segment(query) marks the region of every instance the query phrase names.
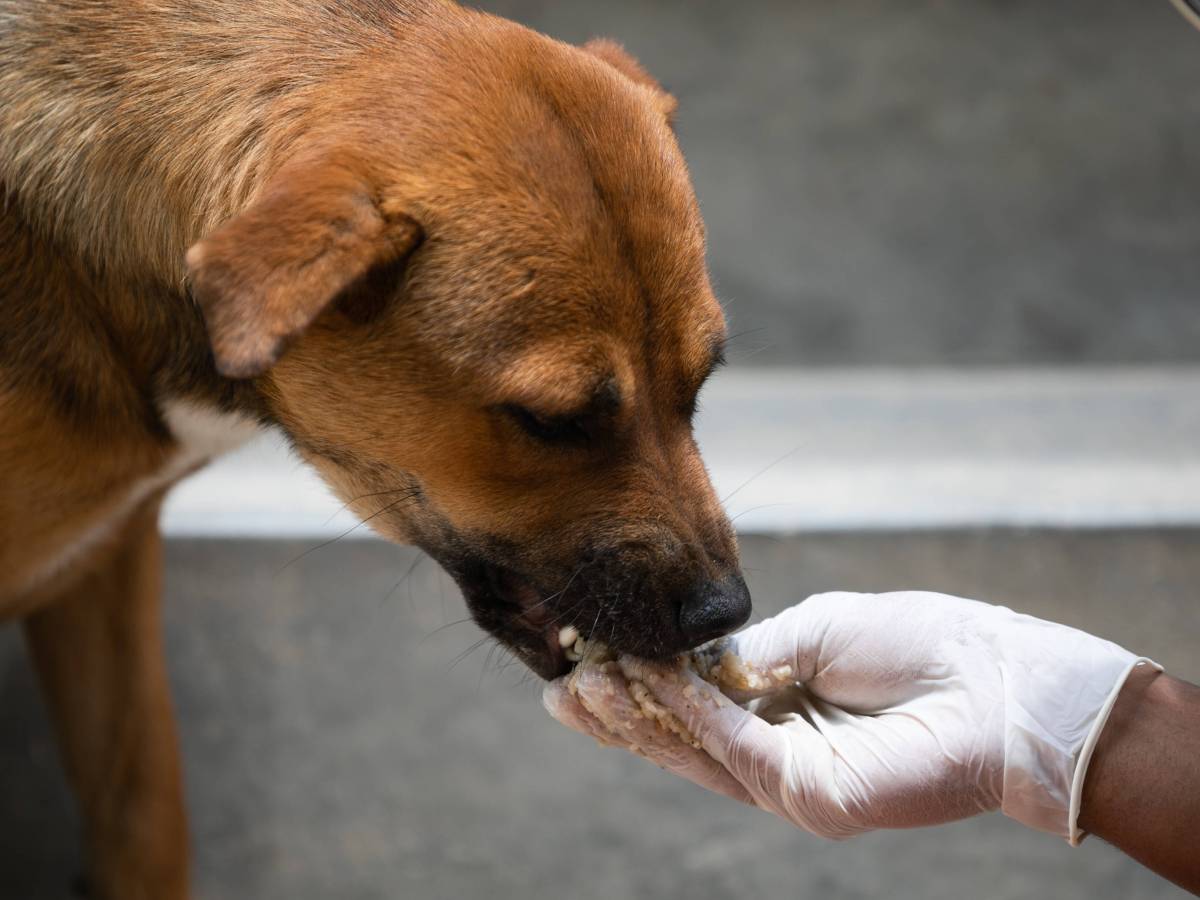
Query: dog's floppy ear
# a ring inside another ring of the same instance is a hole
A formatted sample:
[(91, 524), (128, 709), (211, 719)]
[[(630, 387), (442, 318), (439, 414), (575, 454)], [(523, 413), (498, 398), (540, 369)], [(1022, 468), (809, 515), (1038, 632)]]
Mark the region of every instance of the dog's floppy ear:
[(419, 224), (399, 209), (391, 209), (350, 160), (326, 157), (308, 164), (286, 166), (250, 207), (189, 248), (186, 259), (191, 292), (203, 312), (218, 372), (230, 378), (250, 378), (263, 373), (282, 355), (289, 341), (299, 335), (339, 293), (377, 266), (398, 262), (415, 248), (423, 236)]
[(673, 122), (678, 106), (676, 98), (666, 91), (659, 82), (648, 73), (641, 64), (618, 43), (607, 38), (595, 38), (583, 45), (584, 50), (608, 63), (634, 82), (653, 91), (657, 102), (668, 122)]

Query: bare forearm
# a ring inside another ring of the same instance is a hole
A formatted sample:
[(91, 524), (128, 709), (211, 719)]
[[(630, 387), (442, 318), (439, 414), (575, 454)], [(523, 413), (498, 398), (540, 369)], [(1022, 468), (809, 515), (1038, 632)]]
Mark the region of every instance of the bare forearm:
[(1200, 687), (1156, 672), (1134, 671), (1122, 692), (1101, 737), (1087, 774), (1080, 816), (1081, 827), (1114, 845), (1149, 868), (1192, 892), (1200, 895)]

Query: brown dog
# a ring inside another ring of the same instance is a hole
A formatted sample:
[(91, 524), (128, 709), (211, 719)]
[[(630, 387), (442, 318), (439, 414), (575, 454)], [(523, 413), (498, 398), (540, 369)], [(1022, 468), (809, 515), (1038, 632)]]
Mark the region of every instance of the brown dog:
[(614, 43), (566, 46), (505, 21), (435, 0), (237, 0), (80, 3), (63, 0), (0, 0), (0, 615), (22, 618), (86, 820), (93, 888), (104, 898), (169, 900), (187, 895), (186, 830), (160, 635), (158, 502), (173, 482), (260, 426), (279, 427), (342, 497), (383, 536), (421, 546), (458, 579), (476, 620), (546, 678), (568, 668), (557, 634), (566, 624), (628, 652), (663, 658), (734, 628), (750, 613), (731, 529), (712, 491), (691, 433), (695, 394), (720, 357), (725, 325), (705, 274), (702, 222), (669, 121), (675, 102)]

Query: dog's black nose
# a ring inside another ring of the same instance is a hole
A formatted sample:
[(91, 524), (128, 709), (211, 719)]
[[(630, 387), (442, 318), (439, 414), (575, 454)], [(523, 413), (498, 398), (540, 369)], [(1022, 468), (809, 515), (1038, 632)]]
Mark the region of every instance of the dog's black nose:
[(680, 630), (690, 646), (695, 646), (727, 634), (744, 624), (751, 614), (751, 597), (742, 575), (734, 573), (719, 581), (709, 581), (703, 584), (685, 600), (680, 610), (679, 620)]

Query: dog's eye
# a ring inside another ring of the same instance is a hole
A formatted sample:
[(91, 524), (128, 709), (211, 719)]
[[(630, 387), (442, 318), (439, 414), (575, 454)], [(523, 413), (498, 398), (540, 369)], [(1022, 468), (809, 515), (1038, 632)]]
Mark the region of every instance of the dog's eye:
[(566, 444), (579, 445), (588, 443), (591, 437), (584, 418), (579, 416), (555, 417), (544, 417), (520, 405), (508, 404), (502, 407), (503, 412), (526, 433), (537, 440), (549, 444)]

